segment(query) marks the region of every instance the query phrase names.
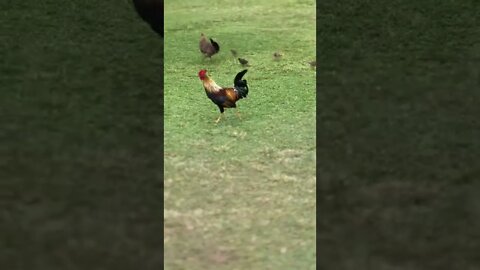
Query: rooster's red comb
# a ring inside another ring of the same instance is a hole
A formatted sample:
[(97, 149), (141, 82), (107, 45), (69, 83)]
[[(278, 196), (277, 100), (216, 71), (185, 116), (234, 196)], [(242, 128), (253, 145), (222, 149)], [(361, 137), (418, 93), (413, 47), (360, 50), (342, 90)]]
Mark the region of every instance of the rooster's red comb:
[(201, 76), (205, 76), (207, 72), (207, 70), (203, 69), (199, 71), (198, 75)]

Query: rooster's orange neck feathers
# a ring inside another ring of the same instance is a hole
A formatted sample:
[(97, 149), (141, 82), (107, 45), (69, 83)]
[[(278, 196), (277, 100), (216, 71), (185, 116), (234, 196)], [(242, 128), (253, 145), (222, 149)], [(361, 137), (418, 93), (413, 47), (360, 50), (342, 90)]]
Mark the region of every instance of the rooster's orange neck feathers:
[(202, 78), (203, 85), (206, 91), (211, 92), (217, 92), (221, 90), (223, 88), (218, 85), (217, 85), (215, 81), (214, 81), (206, 75), (206, 76)]

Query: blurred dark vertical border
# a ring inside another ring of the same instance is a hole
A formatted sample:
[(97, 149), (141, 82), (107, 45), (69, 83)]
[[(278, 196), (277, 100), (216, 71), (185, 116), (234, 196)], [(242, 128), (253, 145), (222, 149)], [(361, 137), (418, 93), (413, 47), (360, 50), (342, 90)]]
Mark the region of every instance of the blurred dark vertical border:
[(163, 269), (163, 1), (148, 0), (142, 1), (63, 1), (59, 3), (28, 0), (26, 1), (1, 1), (0, 46), (0, 268), (12, 270), (23, 269), (53, 270), (138, 269)]
[(327, 270), (407, 269), (412, 270), (449, 270), (480, 269), (480, 193), (480, 120), (480, 5), (478, 1), (469, 0), (460, 2), (442, 1), (354, 1), (319, 0), (317, 5), (317, 268)]
[[(164, 255), (164, 225), (163, 215), (164, 211), (164, 198), (163, 194), (164, 188), (164, 171), (163, 173), (164, 165), (164, 146), (163, 118), (164, 106), (164, 78), (163, 74), (164, 70), (164, 65), (163, 48), (164, 44), (163, 40), (164, 36), (164, 0), (133, 0), (134, 9), (137, 13), (150, 27), (153, 31), (161, 37), (161, 65), (161, 69), (159, 73), (159, 96), (161, 112), (160, 121), (156, 121), (153, 123), (161, 126), (161, 130), (158, 134), (158, 141), (162, 145), (158, 149), (157, 153), (152, 155), (158, 156), (158, 167), (154, 165), (153, 166), (158, 168), (158, 174), (154, 177), (155, 181), (159, 181), (159, 188), (161, 184), (161, 189), (158, 189), (159, 194), (158, 199), (160, 202), (158, 212), (152, 212), (151, 215), (158, 215), (161, 219), (153, 219), (159, 221), (156, 227), (155, 225), (156, 230), (149, 231), (150, 237), (154, 238), (161, 239), (161, 244), (157, 240), (155, 245), (159, 245), (158, 248), (154, 248), (150, 254), (152, 255), (152, 263), (145, 266), (149, 269), (163, 269)], [(153, 259), (154, 257), (161, 258), (160, 260)]]

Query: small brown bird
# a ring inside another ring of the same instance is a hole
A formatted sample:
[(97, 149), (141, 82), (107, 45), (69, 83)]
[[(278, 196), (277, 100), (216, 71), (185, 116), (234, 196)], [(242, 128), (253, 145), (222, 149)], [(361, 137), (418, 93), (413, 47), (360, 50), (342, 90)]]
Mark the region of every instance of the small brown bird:
[(314, 61), (309, 62), (309, 63), (312, 68), (316, 68), (316, 60)]
[(238, 58), (238, 60), (242, 66), (249, 66), (248, 61), (248, 60), (242, 58)]
[(220, 48), (219, 44), (212, 39), (210, 37), (209, 42), (203, 33), (201, 33), (201, 37), (199, 42), (199, 46), (201, 53), (206, 57), (212, 58), (210, 57), (219, 52)]
[(236, 50), (232, 49), (231, 48), (231, 52), (234, 57), (237, 57), (238, 53)]
[(280, 60), (283, 55), (280, 53), (276, 52), (273, 54), (274, 60)]

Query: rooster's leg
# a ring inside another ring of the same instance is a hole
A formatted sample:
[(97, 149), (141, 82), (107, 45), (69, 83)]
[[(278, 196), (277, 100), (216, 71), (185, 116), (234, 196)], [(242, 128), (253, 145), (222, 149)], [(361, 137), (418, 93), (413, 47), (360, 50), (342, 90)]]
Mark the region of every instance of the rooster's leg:
[(218, 124), (222, 118), (223, 116), (223, 112), (226, 110), (221, 106), (219, 104), (218, 108), (220, 109), (220, 114), (217, 119), (216, 121), (215, 119), (215, 124)]
[(217, 105), (220, 111), (220, 115), (215, 122), (217, 125), (219, 121), (220, 121), (224, 114), (224, 107), (222, 105), (218, 105), (217, 103)]
[(221, 113), (219, 117), (216, 119), (215, 124), (218, 124), (221, 119), (222, 119), (223, 115), (223, 113)]
[(235, 112), (237, 116), (241, 121), (242, 119), (242, 118), (237, 108), (235, 111)]

